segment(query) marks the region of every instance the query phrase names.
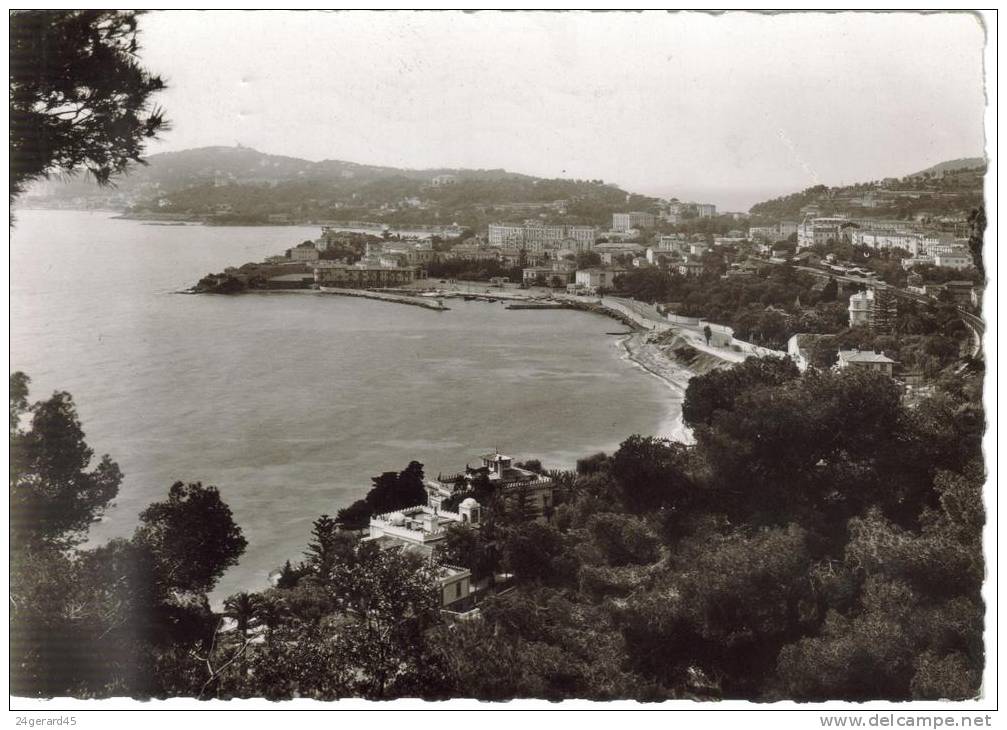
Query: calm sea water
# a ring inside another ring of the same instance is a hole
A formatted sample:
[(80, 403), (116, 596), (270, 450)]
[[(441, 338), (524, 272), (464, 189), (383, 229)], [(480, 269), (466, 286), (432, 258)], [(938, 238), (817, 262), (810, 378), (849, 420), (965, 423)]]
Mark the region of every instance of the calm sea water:
[(218, 486), (250, 543), (241, 563), (224, 576), (213, 597), (265, 586), (269, 571), (302, 553), (313, 520), (364, 496), (375, 473), (400, 469), (415, 458), (431, 473), (455, 471), (492, 447), (521, 458), (539, 458), (549, 467), (567, 467), (580, 455), (611, 449), (631, 433), (655, 433), (678, 406), (666, 386), (621, 357), (617, 323), (595, 315), (568, 311), (508, 311), (500, 304), (452, 302), (447, 313), (374, 301), (298, 293), (225, 297), (174, 294), (206, 273), (273, 254), (317, 234), (315, 228), (158, 226), (113, 219), (107, 213), (19, 210), (11, 242), (11, 369), (28, 372), (36, 400), (58, 389), (72, 392), (89, 442), (98, 454), (109, 453), (126, 474), (116, 505), (92, 531), (94, 541), (132, 533), (140, 510), (164, 496), (173, 480), (200, 481)]

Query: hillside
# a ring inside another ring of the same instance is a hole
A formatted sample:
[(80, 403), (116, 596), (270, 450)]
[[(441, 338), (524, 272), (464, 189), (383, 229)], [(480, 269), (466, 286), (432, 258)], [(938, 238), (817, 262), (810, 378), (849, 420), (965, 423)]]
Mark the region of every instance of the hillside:
[(985, 172), (985, 162), (977, 157), (943, 162), (921, 171), (901, 178), (887, 178), (850, 185), (833, 187), (818, 185), (793, 194), (776, 198), (756, 204), (749, 211), (757, 223), (772, 223), (783, 220), (801, 220), (806, 214), (819, 215), (848, 214), (858, 217), (907, 219), (917, 217), (963, 217), (983, 203), (983, 179)]
[(966, 170), (986, 169), (986, 161), (982, 158), (960, 158), (954, 160), (946, 161), (907, 176), (912, 178), (929, 176), (934, 177), (941, 177), (950, 172), (956, 172)]
[(270, 221), (366, 220), (394, 224), (410, 223), (480, 225), (491, 219), (515, 220), (542, 215), (555, 222), (604, 224), (613, 212), (651, 203), (651, 198), (631, 196), (616, 186), (596, 180), (543, 179), (499, 169), (433, 169), (417, 170), (375, 166), (337, 160), (312, 161), (262, 153), (246, 147), (208, 147), (153, 155), (111, 187), (101, 188), (84, 176), (66, 181), (47, 181), (32, 188), (23, 200), (27, 205), (88, 208), (118, 208), (137, 216), (205, 220), (216, 223), (263, 223)]

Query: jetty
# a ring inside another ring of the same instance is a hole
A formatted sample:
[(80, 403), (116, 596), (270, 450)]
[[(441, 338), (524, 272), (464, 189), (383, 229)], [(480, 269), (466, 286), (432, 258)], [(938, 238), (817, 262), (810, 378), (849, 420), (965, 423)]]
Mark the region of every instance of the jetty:
[(396, 294), (385, 292), (362, 289), (354, 289), (331, 287), (320, 287), (318, 293), (371, 299), (373, 300), (410, 305), (437, 311), (446, 311), (450, 310), (439, 299), (412, 295)]
[(575, 307), (568, 303), (562, 302), (528, 302), (507, 304), (505, 309), (512, 310), (542, 310), (565, 309), (573, 309)]

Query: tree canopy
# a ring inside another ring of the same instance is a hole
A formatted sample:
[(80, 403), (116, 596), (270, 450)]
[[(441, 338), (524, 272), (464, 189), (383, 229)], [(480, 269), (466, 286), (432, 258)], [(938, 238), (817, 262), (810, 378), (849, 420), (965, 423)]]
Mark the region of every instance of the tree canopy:
[(58, 171), (70, 174), (84, 168), (102, 185), (126, 170), (130, 163), (140, 163), (145, 142), (167, 127), (163, 111), (152, 103), (151, 96), (166, 87), (161, 78), (144, 69), (139, 62), (137, 11), (78, 10), (33, 10), (12, 12), (10, 19), (10, 191), (14, 197), (31, 181)]

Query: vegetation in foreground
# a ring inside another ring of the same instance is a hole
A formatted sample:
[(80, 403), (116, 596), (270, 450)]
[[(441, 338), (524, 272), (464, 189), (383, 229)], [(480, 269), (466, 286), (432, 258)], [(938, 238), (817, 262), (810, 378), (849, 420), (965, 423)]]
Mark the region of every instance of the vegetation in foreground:
[[(693, 447), (640, 436), (629, 437), (614, 454), (583, 458), (574, 472), (553, 472), (563, 499), (544, 522), (495, 509), (492, 491), (483, 495), (490, 517), (481, 529), (454, 527), (438, 558), (470, 569), (476, 578), (512, 573), (515, 587), (482, 600), (478, 619), (452, 622), (440, 613), (431, 564), (396, 549), (379, 551), (324, 516), (317, 521), (303, 562), (284, 565), (275, 588), (229, 597), (223, 616), (211, 612), (204, 595), (244, 549), (244, 540), (215, 488), (180, 484), (142, 513), (135, 536), (97, 548), (79, 547), (88, 526), (115, 496), (122, 475), (107, 456), (94, 467), (69, 395), (60, 392), (29, 407), (27, 377), (11, 376), (11, 673), (13, 694), (152, 697), (387, 698), (401, 697), (713, 699), (965, 699), (978, 694), (983, 667), (982, 415), (977, 380), (957, 381), (909, 408), (891, 380), (873, 373), (798, 372), (788, 360), (754, 360), (692, 379), (682, 411), (698, 442)], [(410, 500), (421, 465), (376, 477), (374, 497), (356, 508), (393, 509)]]

